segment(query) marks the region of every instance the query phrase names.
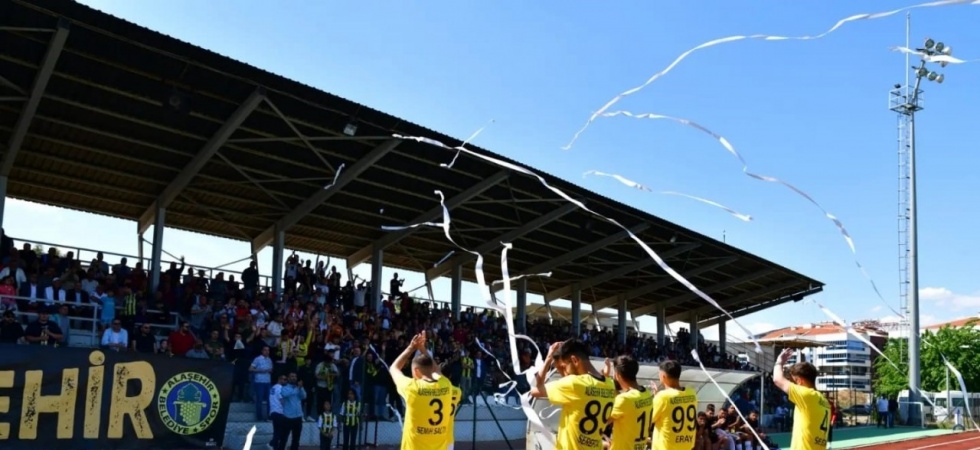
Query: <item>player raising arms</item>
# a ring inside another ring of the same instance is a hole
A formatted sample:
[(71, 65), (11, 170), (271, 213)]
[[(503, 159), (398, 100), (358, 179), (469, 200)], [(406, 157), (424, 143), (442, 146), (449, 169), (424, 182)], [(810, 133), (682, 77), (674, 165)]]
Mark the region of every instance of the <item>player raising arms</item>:
[(680, 379), (682, 367), (678, 361), (666, 360), (659, 365), (659, 379), (664, 386), (663, 390), (655, 393), (653, 404), (653, 416), (652, 421), (655, 427), (652, 443), (653, 450), (690, 450), (694, 447), (697, 427), (698, 400), (694, 389), (681, 386)]
[(831, 407), (824, 395), (815, 389), (815, 382), (817, 375), (817, 370), (813, 365), (805, 361), (794, 364), (789, 370), (790, 380), (786, 379), (784, 373), (784, 366), (793, 353), (793, 349), (785, 349), (780, 355), (773, 371), (773, 381), (778, 388), (787, 394), (789, 399), (795, 406), (791, 443), (790, 450), (823, 450), (827, 449), (828, 435), (831, 424)]
[(636, 377), (639, 370), (639, 363), (631, 356), (623, 355), (617, 357), (610, 363), (607, 359), (606, 374), (611, 363), (613, 369), (614, 379), (623, 391), (616, 396), (609, 420), (612, 425), (612, 435), (608, 450), (646, 450), (653, 413), (653, 393), (637, 383)]
[[(553, 404), (561, 407), (561, 412), (555, 450), (599, 450), (603, 448), (602, 432), (611, 412), (616, 393), (612, 378), (601, 375), (590, 362), (588, 347), (580, 340), (574, 339), (554, 344), (550, 348), (544, 365), (537, 375), (536, 384), (531, 390), (531, 395), (537, 398), (546, 398)], [(556, 364), (559, 372), (564, 375), (559, 379), (545, 384), (548, 371), (552, 364)]]
[[(437, 366), (427, 350), (425, 332), (414, 336), (408, 348), (391, 364), (390, 372), (398, 392), (405, 399), (406, 412), (401, 446), (401, 450), (425, 450), (444, 449), (448, 447), (447, 441), (452, 434), (448, 431), (455, 424), (452, 416), (453, 404), (452, 394), (453, 386), (449, 379), (440, 375)], [(420, 354), (413, 359), (411, 364), (412, 378), (406, 377), (401, 371), (417, 350)]]

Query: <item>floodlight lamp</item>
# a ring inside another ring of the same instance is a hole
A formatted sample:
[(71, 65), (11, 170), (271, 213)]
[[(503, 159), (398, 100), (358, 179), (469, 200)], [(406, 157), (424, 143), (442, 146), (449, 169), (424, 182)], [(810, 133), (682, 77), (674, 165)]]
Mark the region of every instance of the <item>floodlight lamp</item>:
[(935, 51), (941, 53), (945, 49), (945, 45), (943, 42), (939, 42), (935, 44)]
[(929, 50), (932, 49), (935, 44), (935, 43), (932, 39), (928, 38), (925, 41), (924, 45), (925, 49)]
[(947, 66), (948, 62), (944, 60), (945, 61), (940, 61), (940, 66), (944, 68)]
[(928, 71), (924, 68), (921, 68), (917, 69), (916, 73), (918, 77), (923, 77), (928, 75)]
[(944, 76), (943, 74), (939, 74), (934, 81), (940, 84), (944, 81)]
[(927, 77), (929, 81), (935, 81), (938, 76), (939, 75), (935, 72), (930, 72)]
[(951, 46), (945, 46), (945, 47), (942, 51), (943, 54), (947, 55), (951, 55)]
[(347, 124), (344, 128), (343, 133), (348, 136), (353, 136), (355, 135), (357, 130), (357, 125), (352, 122)]

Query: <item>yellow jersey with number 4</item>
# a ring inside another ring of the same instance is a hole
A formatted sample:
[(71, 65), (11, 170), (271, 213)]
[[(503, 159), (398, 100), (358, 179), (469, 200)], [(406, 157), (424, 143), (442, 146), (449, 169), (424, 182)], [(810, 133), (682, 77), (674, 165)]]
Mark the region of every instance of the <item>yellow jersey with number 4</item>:
[(587, 374), (583, 375), (569, 375), (548, 383), (546, 387), (548, 399), (552, 404), (562, 406), (556, 442), (556, 450), (600, 450), (604, 447), (601, 434), (610, 415), (616, 395), (614, 383), (611, 377), (599, 378)]
[(447, 440), (451, 434), (453, 405), (452, 393), (453, 387), (448, 378), (440, 377), (435, 380), (421, 380), (399, 377), (396, 381), (397, 392), (405, 399), (406, 410), (402, 441), (401, 450), (428, 450), (446, 447)]
[(639, 390), (631, 389), (616, 396), (609, 419), (613, 426), (609, 450), (646, 450), (653, 416), (653, 394), (642, 386)]
[(696, 393), (692, 388), (684, 387), (680, 389), (666, 389), (657, 393), (653, 401), (653, 423), (655, 427), (653, 439), (653, 448), (657, 450), (691, 450), (695, 443), (697, 424), (698, 401)]
[(795, 384), (791, 384), (788, 393), (788, 398), (795, 406), (791, 444), (790, 450), (826, 450), (831, 417), (831, 406), (822, 393), (816, 390)]

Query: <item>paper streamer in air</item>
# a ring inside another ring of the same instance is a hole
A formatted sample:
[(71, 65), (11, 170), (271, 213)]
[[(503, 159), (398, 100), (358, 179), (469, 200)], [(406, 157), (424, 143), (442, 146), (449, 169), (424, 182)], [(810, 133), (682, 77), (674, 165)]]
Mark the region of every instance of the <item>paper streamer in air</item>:
[(255, 433), (256, 433), (257, 427), (253, 425), (253, 426), (248, 433), (247, 433), (245, 442), (243, 446), (243, 450), (251, 450), (253, 438)]
[[(549, 277), (553, 274), (550, 271), (548, 272), (529, 274), (524, 274), (514, 277), (507, 278), (508, 282), (513, 282), (524, 278), (539, 277)], [(505, 284), (505, 280), (501, 279), (502, 280), (495, 280), (490, 284), (493, 286)]]
[[(964, 379), (960, 371), (949, 362), (945, 355), (941, 355), (946, 366), (956, 377), (960, 387), (961, 392), (963, 396), (965, 409), (970, 420), (974, 427), (980, 432), (980, 427), (974, 419), (971, 406), (969, 400), (969, 396)], [(947, 405), (947, 418), (952, 412), (952, 405)]]
[(879, 300), (895, 314), (904, 318), (902, 314), (894, 309), (883, 297), (873, 279), (857, 257), (856, 247), (852, 238), (842, 222), (806, 192), (787, 182), (771, 176), (757, 174), (750, 172), (746, 161), (730, 142), (727, 138), (696, 122), (686, 119), (658, 114), (648, 113), (637, 114), (627, 111), (617, 111), (603, 114), (607, 117), (622, 116), (638, 119), (663, 120), (675, 122), (695, 129), (712, 137), (733, 156), (737, 159), (742, 166), (742, 172), (751, 178), (761, 181), (779, 184), (789, 189), (802, 197), (818, 208), (835, 226), (844, 239), (852, 253), (856, 266), (871, 285)]
[[(710, 296), (702, 291), (665, 262), (663, 258), (627, 227), (616, 220), (597, 213), (588, 207), (581, 201), (574, 198), (558, 188), (552, 186), (540, 175), (524, 167), (472, 151), (463, 147), (452, 148), (434, 139), (418, 136), (405, 136), (396, 134), (392, 137), (409, 140), (413, 140), (450, 150), (457, 150), (501, 167), (535, 178), (546, 188), (564, 199), (596, 217), (606, 221), (621, 229), (649, 255), (661, 269), (696, 295), (724, 314), (752, 340), (757, 353), (762, 353), (762, 349), (758, 342), (752, 337), (752, 333)], [(481, 279), (481, 291), (486, 291), (485, 297), (489, 299), (489, 291)], [(480, 270), (477, 276), (481, 276)], [(478, 263), (482, 263), (481, 259)]]
[[(378, 361), (390, 372), (390, 368), (384, 359), (369, 342), (368, 346), (368, 350), (374, 354)], [(403, 420), (399, 410), (393, 406), (386, 400), (385, 406), (395, 415), (397, 419), (400, 426), (403, 426)]]
[[(738, 415), (744, 423), (748, 423), (746, 418), (731, 398), (726, 390), (721, 387), (706, 368), (700, 358), (697, 350), (692, 350), (691, 354), (693, 358), (699, 365), (701, 370), (720, 392), (728, 401), (730, 406), (734, 407)], [(755, 437), (764, 450), (770, 450), (766, 444), (764, 439), (762, 439), (753, 427), (748, 427), (751, 432)]]
[(931, 55), (921, 51), (900, 46), (890, 48), (890, 50), (906, 54), (919, 56), (921, 59), (931, 63), (940, 63), (944, 65), (949, 64), (961, 64), (969, 62), (969, 61), (957, 58), (947, 54)]
[(720, 45), (745, 40), (783, 41), (788, 40), (818, 40), (834, 32), (849, 22), (878, 19), (888, 17), (903, 12), (915, 9), (963, 4), (980, 4), (980, 0), (942, 0), (913, 5), (884, 12), (856, 14), (839, 20), (827, 30), (817, 35), (791, 36), (783, 36), (762, 34), (729, 36), (705, 42), (682, 53), (671, 63), (665, 68), (653, 75), (640, 85), (625, 91), (615, 96), (590, 116), (588, 120), (574, 135), (569, 143), (561, 148), (568, 151), (594, 121), (605, 114), (609, 109), (625, 97), (637, 93), (667, 74), (691, 54), (701, 50)]
[[(752, 221), (752, 216), (740, 213), (733, 209), (711, 200), (691, 195), (673, 191), (661, 191), (657, 193), (665, 195), (670, 195), (684, 197), (690, 199), (712, 206), (722, 209), (742, 221)], [(583, 176), (593, 175), (612, 178), (629, 187), (643, 191), (649, 192), (653, 192), (650, 188), (637, 182), (618, 174), (609, 173), (593, 170), (591, 170), (584, 173)]]

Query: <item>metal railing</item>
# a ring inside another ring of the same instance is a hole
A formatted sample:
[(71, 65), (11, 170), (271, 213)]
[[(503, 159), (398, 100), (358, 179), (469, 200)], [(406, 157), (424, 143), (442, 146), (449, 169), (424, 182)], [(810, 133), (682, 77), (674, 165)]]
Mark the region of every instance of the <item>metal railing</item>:
[[(66, 334), (67, 346), (90, 347), (99, 347), (101, 340), (101, 334), (99, 329), (101, 305), (94, 303), (85, 303), (74, 301), (50, 300), (16, 296), (3, 296), (4, 299), (12, 299), (20, 303), (35, 304), (40, 308), (50, 308), (56, 305), (66, 305), (76, 310), (68, 315), (70, 329), (61, 331)], [(148, 313), (159, 316), (164, 315), (168, 316), (166, 323), (147, 323), (156, 335), (167, 335), (178, 328), (180, 317), (176, 312), (165, 313), (159, 310), (147, 310)], [(39, 311), (22, 311), (16, 308), (10, 310), (14, 315), (16, 320), (24, 326), (37, 318)], [(91, 308), (91, 316), (86, 312)], [(73, 327), (74, 323), (82, 326)], [(74, 336), (74, 346), (72, 340)]]
[[(78, 261), (85, 267), (95, 258), (98, 253), (102, 253), (105, 257), (112, 256), (120, 259), (125, 258), (133, 264), (137, 262), (142, 262), (147, 273), (151, 272), (150, 263), (150, 258), (87, 248), (46, 242), (9, 236), (16, 243), (31, 244), (34, 249), (40, 246), (44, 247), (42, 255), (47, 253), (48, 249), (55, 248), (59, 250), (59, 256), (63, 257), (66, 252), (74, 252), (74, 259)], [(218, 267), (210, 267), (192, 264), (185, 261), (186, 267), (205, 271), (209, 280), (213, 280), (217, 273), (225, 272), (238, 275), (225, 267), (249, 260), (250, 256)], [(179, 258), (164, 250), (163, 254), (169, 256), (174, 259), (161, 259), (161, 271), (166, 271), (166, 264), (173, 263), (180, 264)], [(259, 285), (268, 289), (272, 283), (272, 277), (267, 275), (260, 275)], [(82, 256), (88, 254), (87, 258)]]

